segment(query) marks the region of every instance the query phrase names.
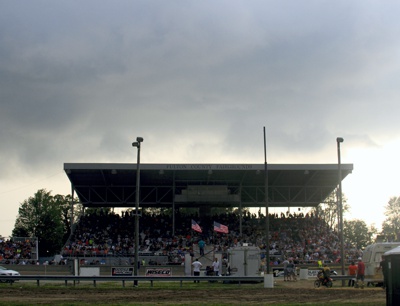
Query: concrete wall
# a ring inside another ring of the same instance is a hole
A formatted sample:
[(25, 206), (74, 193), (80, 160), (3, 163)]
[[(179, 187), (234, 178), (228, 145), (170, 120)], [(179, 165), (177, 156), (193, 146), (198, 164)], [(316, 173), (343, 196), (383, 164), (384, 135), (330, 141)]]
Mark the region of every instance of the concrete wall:
[[(2, 265), (5, 267), (20, 272), (21, 275), (74, 275), (72, 265)], [(168, 265), (166, 266), (149, 266), (141, 267), (138, 271), (139, 275), (144, 275), (147, 267), (150, 268), (172, 268), (172, 276), (184, 276), (184, 266), (179, 265), (177, 266), (172, 266)], [(111, 276), (111, 267), (118, 267), (118, 265), (113, 266), (109, 265), (101, 265), (99, 266), (91, 265), (85, 267), (100, 267), (100, 276)], [(120, 267), (127, 267), (125, 264)]]

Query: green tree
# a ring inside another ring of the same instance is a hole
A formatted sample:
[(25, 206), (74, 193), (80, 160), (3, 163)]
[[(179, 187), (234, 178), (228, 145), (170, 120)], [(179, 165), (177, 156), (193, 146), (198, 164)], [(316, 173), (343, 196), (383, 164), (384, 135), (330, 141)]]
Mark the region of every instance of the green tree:
[(400, 197), (391, 197), (388, 203), (385, 207), (385, 213), (386, 218), (382, 225), (382, 234), (390, 241), (400, 241)]
[[(68, 238), (71, 232), (71, 226), (77, 222), (82, 212), (82, 206), (79, 202), (79, 199), (77, 198), (74, 199), (74, 212), (72, 212), (71, 205), (72, 199), (72, 195), (66, 195), (66, 196), (58, 194), (53, 197), (54, 204), (60, 208), (61, 212), (61, 219), (63, 224), (64, 230), (64, 234), (63, 239), (64, 243)], [(71, 223), (72, 220), (72, 225)]]
[[(312, 213), (320, 218), (326, 222), (331, 229), (337, 228), (338, 220), (339, 212), (338, 214), (338, 210), (337, 191), (333, 191), (325, 200), (325, 201), (318, 206), (312, 209)], [(344, 195), (342, 196), (343, 214), (349, 211), (350, 207), (347, 203), (347, 200)]]
[(65, 197), (60, 195), (54, 196), (49, 192), (44, 189), (40, 189), (31, 197), (21, 203), (18, 214), (12, 234), (15, 237), (37, 237), (39, 244), (39, 256), (51, 256), (59, 252), (70, 230), (70, 222), (67, 217), (69, 214), (67, 206), (70, 205), (70, 197)]
[(346, 242), (354, 246), (358, 249), (361, 249), (372, 243), (373, 243), (373, 236), (377, 233), (377, 229), (372, 226), (368, 228), (366, 223), (362, 220), (352, 220), (350, 221), (344, 220), (344, 230), (343, 234)]

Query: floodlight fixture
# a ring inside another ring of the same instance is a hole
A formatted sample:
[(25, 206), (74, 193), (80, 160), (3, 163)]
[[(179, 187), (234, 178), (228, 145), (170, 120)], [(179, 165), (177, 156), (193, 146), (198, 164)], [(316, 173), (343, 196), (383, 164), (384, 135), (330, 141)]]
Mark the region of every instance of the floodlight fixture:
[[(340, 249), (340, 258), (342, 271), (342, 275), (345, 275), (345, 268), (344, 263), (345, 259), (344, 248), (344, 233), (343, 214), (342, 191), (342, 180), (341, 157), (340, 143), (343, 143), (344, 139), (341, 137), (337, 137), (336, 142), (337, 140), (337, 144), (338, 166), (338, 188), (337, 192), (338, 204), (337, 202), (339, 217), (339, 226), (338, 231), (339, 229)], [(342, 286), (344, 286), (344, 280), (342, 280)]]
[[(140, 197), (139, 199), (140, 187), (140, 154), (141, 142), (143, 142), (143, 138), (141, 137), (137, 137), (135, 142), (131, 143), (133, 147), (137, 147), (137, 156), (136, 183), (136, 188), (135, 211), (135, 246), (134, 251), (135, 255), (134, 270), (134, 276), (138, 276), (139, 251), (139, 203)], [(136, 279), (134, 282), (134, 286), (138, 286), (138, 282)]]

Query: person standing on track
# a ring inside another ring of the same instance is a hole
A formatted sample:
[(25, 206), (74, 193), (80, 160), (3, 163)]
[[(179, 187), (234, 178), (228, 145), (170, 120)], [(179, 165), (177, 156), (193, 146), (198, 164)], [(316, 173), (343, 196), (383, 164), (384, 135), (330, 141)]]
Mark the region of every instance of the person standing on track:
[(289, 262), (286, 257), (284, 261), (283, 260), (284, 276), (284, 281), (289, 281), (288, 270), (287, 266), (288, 266)]
[(356, 287), (361, 287), (359, 288), (364, 289), (364, 285), (365, 271), (365, 265), (363, 262), (361, 257), (358, 258), (357, 271), (357, 278)]
[(349, 265), (348, 270), (348, 275), (353, 277), (348, 281), (348, 287), (354, 287), (355, 282), (354, 279), (356, 278), (357, 270), (357, 265), (355, 265), (354, 261)]
[[(193, 271), (193, 275), (196, 276), (200, 276), (200, 273), (202, 265), (200, 261), (196, 258), (196, 260), (192, 263)], [(200, 282), (199, 280), (195, 280), (194, 283), (198, 283)]]
[(296, 277), (295, 272), (296, 274), (295, 266), (293, 262), (293, 260), (289, 260), (289, 263), (287, 265), (287, 275), (288, 273), (287, 277), (288, 281), (295, 281), (296, 279)]
[(387, 267), (387, 263), (384, 256), (383, 255), (379, 266), (377, 270), (378, 271), (382, 270), (383, 276), (383, 284), (382, 288), (385, 289), (387, 285), (387, 279), (388, 277), (387, 272), (388, 268)]
[(215, 258), (215, 259), (212, 265), (214, 273), (215, 276), (219, 276), (220, 265), (220, 261), (219, 263), (218, 258)]

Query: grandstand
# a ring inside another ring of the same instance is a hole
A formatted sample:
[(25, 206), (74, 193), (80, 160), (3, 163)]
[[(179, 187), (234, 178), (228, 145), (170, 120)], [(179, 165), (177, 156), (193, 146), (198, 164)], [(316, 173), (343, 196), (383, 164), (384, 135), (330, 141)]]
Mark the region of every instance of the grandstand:
[[(197, 242), (201, 236), (207, 243), (207, 255), (202, 260), (211, 261), (215, 252), (225, 252), (229, 247), (245, 243), (255, 245), (266, 251), (265, 240), (265, 217), (261, 212), (261, 208), (265, 206), (265, 164), (141, 164), (140, 181), (140, 208), (167, 208), (172, 209), (173, 215), (150, 215), (143, 211), (140, 220), (140, 258), (151, 264), (180, 264), (184, 259), (184, 254), (189, 252), (192, 256), (199, 257)], [(83, 257), (85, 263), (103, 263), (116, 258), (131, 264), (134, 248), (134, 218), (131, 212), (122, 212), (122, 216), (101, 210), (95, 215), (83, 215), (62, 254), (67, 257)], [(118, 207), (123, 208), (131, 208), (135, 206), (136, 187), (136, 164), (77, 164), (65, 163), (64, 169), (71, 183), (72, 195), (76, 194), (84, 208)], [(334, 191), (338, 183), (338, 166), (334, 164), (307, 164), (277, 165), (268, 165), (268, 207), (314, 207), (324, 202), (325, 198)], [(292, 213), (280, 215), (270, 214), (270, 254), (293, 257), (300, 261), (310, 261), (321, 259), (333, 261), (337, 260), (339, 241), (337, 235), (315, 216)], [(220, 207), (239, 208), (239, 214), (211, 215), (211, 207)], [(211, 227), (214, 220), (226, 225), (230, 228), (229, 235), (215, 233)], [(202, 234), (191, 231), (191, 219), (197, 219), (203, 230)], [(197, 208), (198, 212), (194, 215), (182, 215), (179, 210), (184, 207)], [(354, 170), (352, 164), (341, 165), (343, 179)], [(241, 213), (244, 207), (256, 207), (260, 209), (258, 215)], [(349, 257), (357, 256), (357, 251), (346, 245)], [(279, 261), (279, 256), (274, 256), (273, 259)]]
[[(272, 261), (278, 263), (282, 256), (290, 256), (301, 262), (311, 262), (319, 259), (337, 261), (339, 253), (339, 241), (336, 233), (315, 216), (295, 212), (279, 215), (269, 214), (269, 249), (265, 244), (265, 176), (263, 164), (142, 164), (140, 176), (140, 208), (161, 208), (157, 214), (143, 210), (140, 219), (139, 256), (146, 264), (159, 265), (180, 265), (188, 253), (195, 257), (200, 257), (197, 241), (201, 238), (206, 241), (206, 254), (201, 259), (206, 264), (211, 263), (216, 252), (223, 253), (230, 247), (246, 244), (258, 246), (264, 253), (269, 251)], [(77, 195), (84, 208), (126, 208), (120, 215), (106, 209), (101, 209), (82, 215), (78, 223), (73, 226), (73, 232), (62, 250), (64, 258), (82, 258), (84, 264), (132, 264), (134, 252), (134, 215), (130, 208), (135, 207), (136, 187), (136, 164), (73, 164), (65, 163), (64, 169), (70, 180), (73, 198)], [(302, 207), (314, 207), (324, 202), (325, 198), (335, 190), (338, 182), (338, 172), (337, 165), (304, 164), (300, 165), (268, 165), (268, 207)], [(0, 257), (1, 263), (34, 263), (38, 260), (37, 239), (1, 240)], [(216, 233), (213, 229), (214, 220), (230, 228), (228, 234)], [(212, 214), (212, 207), (227, 208), (238, 208), (237, 213)], [(347, 259), (358, 257), (358, 251), (351, 246), (345, 245)], [(196, 219), (203, 231), (201, 234), (191, 230), (191, 219)], [(352, 172), (353, 166), (345, 163), (342, 167), (342, 179)], [(194, 215), (182, 214), (180, 208), (198, 208)], [(260, 208), (256, 215), (242, 209), (246, 207)], [(172, 214), (164, 214), (162, 209), (168, 209)]]

